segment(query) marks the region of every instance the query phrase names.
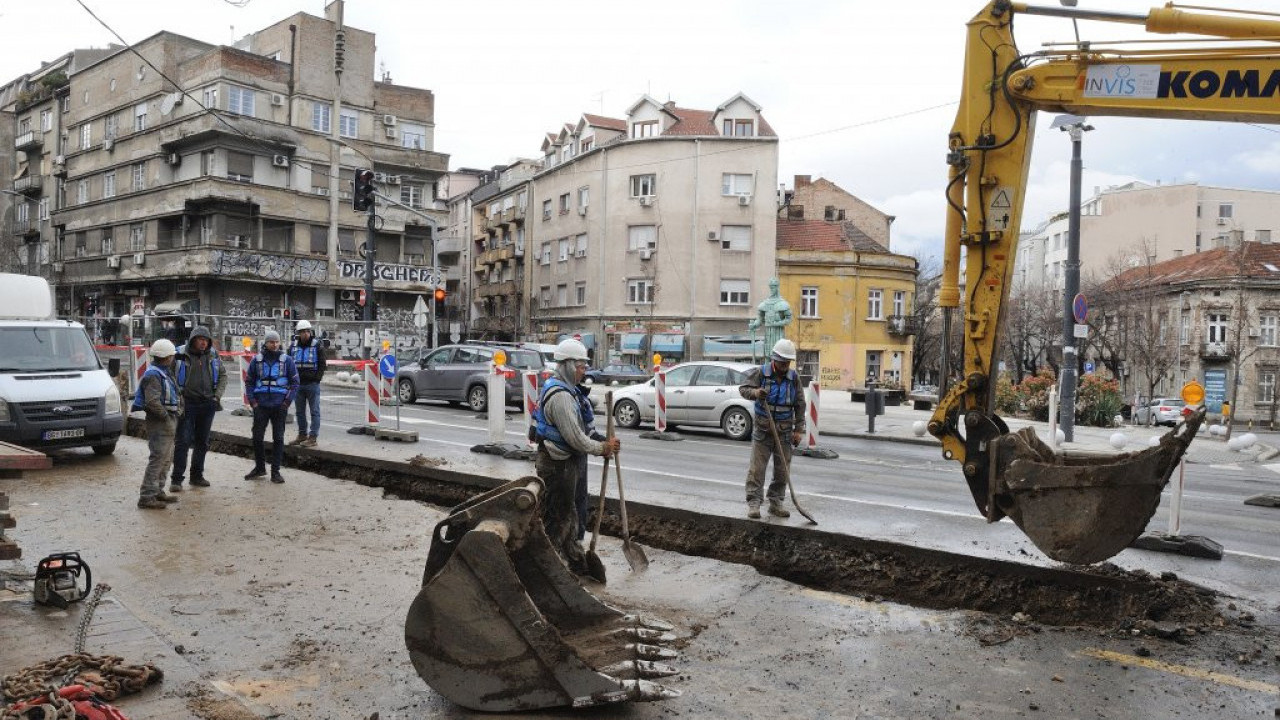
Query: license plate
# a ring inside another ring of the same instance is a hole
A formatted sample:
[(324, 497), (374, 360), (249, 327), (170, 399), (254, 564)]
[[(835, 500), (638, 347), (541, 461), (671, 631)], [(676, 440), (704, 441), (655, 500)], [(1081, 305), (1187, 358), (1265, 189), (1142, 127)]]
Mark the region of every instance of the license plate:
[(43, 431), (42, 436), (42, 440), (52, 440), (82, 437), (85, 435), (85, 428), (72, 428), (74, 429), (52, 430)]

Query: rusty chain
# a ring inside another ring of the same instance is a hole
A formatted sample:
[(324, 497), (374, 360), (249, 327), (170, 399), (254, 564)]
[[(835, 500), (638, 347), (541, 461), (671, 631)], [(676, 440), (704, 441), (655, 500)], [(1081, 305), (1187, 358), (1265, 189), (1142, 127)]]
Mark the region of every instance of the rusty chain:
[(21, 709), (13, 707), (0, 711), (0, 720), (25, 720), (36, 717), (32, 712), (37, 707), (41, 709), (41, 713), (38, 717), (48, 720), (76, 720), (76, 714), (73, 704), (68, 699), (60, 697), (56, 692), (50, 692), (38, 702), (33, 701)]

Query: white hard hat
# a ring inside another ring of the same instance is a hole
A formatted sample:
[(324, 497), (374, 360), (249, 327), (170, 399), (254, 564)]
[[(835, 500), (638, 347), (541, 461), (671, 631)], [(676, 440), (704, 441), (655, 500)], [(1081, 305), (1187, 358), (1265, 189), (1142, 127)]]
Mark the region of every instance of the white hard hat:
[(311, 331), (312, 327), (311, 323), (307, 320), (299, 320), (296, 325), (295, 330), (299, 332), (305, 330)]
[(588, 360), (588, 355), (587, 350), (584, 344), (579, 340), (568, 338), (560, 342), (556, 347), (553, 356), (554, 360), (558, 361), (571, 360)]
[(155, 358), (173, 357), (176, 353), (176, 349), (173, 343), (167, 339), (162, 338), (155, 341), (150, 348), (150, 355)]
[(777, 341), (772, 349), (772, 358), (778, 360), (794, 361), (797, 353), (796, 347), (793, 341), (784, 338)]

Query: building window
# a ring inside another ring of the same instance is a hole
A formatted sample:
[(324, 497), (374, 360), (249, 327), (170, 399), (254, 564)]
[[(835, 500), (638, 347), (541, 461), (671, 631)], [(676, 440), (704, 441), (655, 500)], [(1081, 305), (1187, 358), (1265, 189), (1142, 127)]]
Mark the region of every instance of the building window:
[(41, 221), (45, 221), (49, 220), (49, 198), (41, 198), (38, 203), (38, 219)]
[(131, 252), (139, 252), (145, 250), (145, 226), (142, 224), (134, 224), (130, 226), (130, 248)]
[(340, 113), (339, 134), (343, 137), (356, 138), (358, 134), (358, 114), (356, 111), (343, 109)]
[(1259, 372), (1259, 377), (1256, 402), (1269, 404), (1275, 401), (1276, 372), (1273, 370), (1263, 370)]
[(556, 303), (558, 307), (564, 307), (568, 305), (568, 288), (567, 284), (559, 284), (556, 288)]
[(836, 208), (835, 206), (827, 205), (824, 209), (824, 220), (828, 222), (837, 222), (844, 221), (846, 217), (844, 209)]
[(80, 149), (85, 150), (89, 149), (91, 145), (91, 124), (87, 122), (80, 126)]
[(1273, 315), (1262, 315), (1259, 320), (1259, 335), (1258, 344), (1264, 346), (1273, 346), (1277, 345), (1277, 316)]
[(656, 195), (656, 175), (652, 174), (645, 174), (643, 175), (634, 175), (630, 177), (631, 187), (631, 197), (647, 197)]
[(77, 204), (86, 204), (89, 200), (89, 181), (87, 179), (78, 181), (77, 190)]
[(30, 204), (25, 202), (20, 202), (16, 204), (15, 214), (17, 222), (21, 224), (29, 221), (30, 213)]
[(906, 305), (906, 291), (894, 291), (893, 296), (893, 315), (897, 317), (901, 317), (907, 314)]
[(559, 196), (559, 214), (567, 214), (570, 209), (570, 193), (564, 193)]
[(568, 260), (569, 254), (570, 241), (566, 238), (558, 241), (558, 262), (565, 262)]
[(577, 190), (578, 197), (577, 199), (579, 208), (584, 210), (588, 208), (589, 204), (589, 187), (582, 187)]
[(655, 249), (657, 237), (655, 225), (638, 225), (628, 227), (628, 250), (633, 251), (644, 249)]
[(800, 317), (808, 319), (818, 318), (818, 287), (812, 286), (806, 286), (801, 288), (801, 306)]
[(147, 126), (147, 103), (143, 102), (135, 106), (134, 111), (134, 132), (141, 132), (145, 130)]
[(540, 256), (542, 265), (549, 265), (551, 261), (551, 257), (552, 251), (550, 242), (544, 242), (541, 246), (541, 252)]
[(580, 306), (586, 306), (586, 296), (587, 286), (586, 282), (580, 282), (575, 282), (575, 305)]
[(720, 305), (736, 305), (740, 306), (749, 304), (750, 290), (750, 280), (722, 280), (720, 284)]
[(724, 119), (722, 127), (723, 135), (728, 136), (749, 137), (754, 136), (754, 121), (750, 119)]
[(409, 183), (404, 183), (401, 187), (401, 203), (413, 208), (421, 208), (423, 197), (423, 186)]
[(577, 236), (576, 241), (576, 246), (574, 254), (575, 258), (583, 258), (587, 257), (588, 243), (588, 235), (584, 233)]
[(628, 280), (627, 285), (627, 304), (652, 304), (654, 296), (654, 285), (652, 281), (645, 279), (639, 279), (637, 280)]
[(48, 109), (40, 111), (40, 127), (42, 132), (48, 132), (52, 130), (52, 111)]
[(1180, 324), (1179, 339), (1180, 344), (1184, 345), (1188, 344), (1190, 337), (1190, 314), (1183, 312), (1180, 319), (1181, 320)]
[(1228, 318), (1227, 314), (1211, 313), (1207, 315), (1207, 341), (1210, 343), (1227, 343)]
[(239, 114), (249, 116), (254, 116), (255, 112), (255, 94), (252, 89), (234, 85), (229, 85), (228, 90), (228, 102), (227, 111), (235, 114)]
[(118, 134), (118, 116), (114, 114), (109, 114), (104, 119), (104, 137), (110, 139), (116, 138)]
[(116, 196), (116, 173), (114, 171), (103, 174), (103, 198), (110, 198)]
[(658, 126), (658, 121), (654, 120), (633, 123), (631, 137), (636, 138), (652, 137), (657, 134)]
[(231, 151), (227, 151), (227, 178), (234, 181), (249, 183), (253, 181), (254, 155), (246, 153)]
[(749, 174), (735, 173), (724, 173), (722, 176), (722, 195), (726, 196), (743, 195), (750, 196), (753, 192), (754, 180), (753, 175)]
[(1233, 218), (1233, 205), (1229, 203), (1219, 203), (1218, 216), (1220, 218)]
[(877, 289), (873, 289), (868, 292), (868, 319), (877, 320), (883, 319), (883, 308), (882, 304), (883, 298), (883, 290)]
[(326, 133), (331, 132), (331, 108), (329, 104), (318, 101), (313, 102), (312, 123), (312, 129), (319, 132)]
[(721, 229), (721, 244), (722, 250), (749, 252), (752, 247), (752, 227), (748, 225), (723, 225)]
[(114, 254), (114, 248), (113, 233), (112, 229), (108, 227), (103, 229), (102, 240), (102, 247), (101, 252), (105, 255), (110, 255)]
[(517, 203), (519, 210), (523, 213), (527, 208), (527, 191), (521, 191), (517, 196)]
[(573, 156), (573, 146), (571, 141), (566, 143), (563, 147), (562, 152), (562, 158), (564, 162), (569, 161)]
[(401, 141), (402, 148), (420, 150), (427, 150), (426, 135), (426, 127), (421, 125), (408, 123), (400, 123)]
[(218, 109), (218, 87), (215, 85), (203, 88), (202, 97), (202, 104), (205, 109)]
[(587, 137), (580, 140), (580, 154), (584, 154), (588, 152), (593, 148), (594, 137)]
[(1260, 243), (1271, 243), (1271, 231), (1268, 229), (1259, 229), (1255, 231), (1255, 240)]
[(146, 161), (137, 163), (132, 166), (132, 191), (138, 191), (145, 189), (146, 175)]
[(551, 218), (552, 210), (552, 201), (549, 199), (543, 201), (542, 210), (542, 215), (544, 220), (548, 220)]

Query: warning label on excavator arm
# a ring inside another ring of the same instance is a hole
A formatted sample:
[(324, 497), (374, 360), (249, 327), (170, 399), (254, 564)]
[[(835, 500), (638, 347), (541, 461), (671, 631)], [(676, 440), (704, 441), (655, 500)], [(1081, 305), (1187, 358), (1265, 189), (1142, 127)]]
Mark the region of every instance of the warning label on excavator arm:
[(998, 187), (991, 196), (988, 208), (987, 220), (989, 229), (1004, 230), (1008, 229), (1009, 222), (1012, 209), (1012, 190), (1008, 187)]

